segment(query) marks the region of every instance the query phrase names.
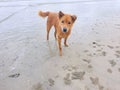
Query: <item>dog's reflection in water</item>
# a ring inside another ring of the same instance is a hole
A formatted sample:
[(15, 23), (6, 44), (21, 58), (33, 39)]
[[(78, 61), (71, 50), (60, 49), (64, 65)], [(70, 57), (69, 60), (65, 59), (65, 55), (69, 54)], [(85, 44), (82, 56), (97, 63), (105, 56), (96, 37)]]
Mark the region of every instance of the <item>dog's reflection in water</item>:
[[(52, 42), (51, 43), (48, 39), (47, 44), (49, 51), (51, 57), (56, 55), (58, 50), (57, 43), (57, 41)], [(44, 51), (43, 50), (43, 52), (44, 52)]]

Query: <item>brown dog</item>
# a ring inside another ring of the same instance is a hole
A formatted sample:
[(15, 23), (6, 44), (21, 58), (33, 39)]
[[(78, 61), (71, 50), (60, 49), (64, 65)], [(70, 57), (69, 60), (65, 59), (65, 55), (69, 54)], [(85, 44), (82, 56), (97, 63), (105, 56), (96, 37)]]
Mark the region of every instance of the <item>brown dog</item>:
[(70, 35), (72, 26), (73, 26), (73, 24), (75, 21), (77, 17), (74, 15), (64, 14), (63, 12), (59, 11), (59, 13), (48, 12), (44, 12), (40, 11), (39, 14), (40, 16), (44, 17), (48, 16), (47, 23), (47, 40), (49, 40), (49, 33), (52, 26), (54, 26), (55, 30), (54, 35), (58, 42), (59, 49), (60, 55), (61, 56), (62, 55), (61, 40), (63, 37), (64, 39), (64, 45), (67, 46), (68, 46), (66, 42), (69, 35)]

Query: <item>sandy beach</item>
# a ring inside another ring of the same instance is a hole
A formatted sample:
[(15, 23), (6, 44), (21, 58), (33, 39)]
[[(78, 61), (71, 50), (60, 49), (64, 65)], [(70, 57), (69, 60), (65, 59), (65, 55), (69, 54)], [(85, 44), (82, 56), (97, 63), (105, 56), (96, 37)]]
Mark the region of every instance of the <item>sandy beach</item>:
[[(0, 90), (120, 90), (120, 0), (104, 0), (100, 1), (96, 0), (85, 0), (75, 1), (71, 0), (71, 1), (67, 0), (57, 1), (54, 0), (50, 1), (23, 1), (12, 0), (11, 2), (7, 0), (1, 0), (0, 3)], [(72, 29), (72, 32), (68, 40), (69, 47), (65, 47), (62, 42), (63, 56), (59, 56), (58, 47), (54, 37), (54, 28), (51, 29), (49, 42), (46, 39), (46, 17), (45, 19), (38, 16), (38, 10), (46, 11), (50, 11), (57, 12), (62, 11), (66, 13), (73, 14), (77, 15), (77, 19)]]

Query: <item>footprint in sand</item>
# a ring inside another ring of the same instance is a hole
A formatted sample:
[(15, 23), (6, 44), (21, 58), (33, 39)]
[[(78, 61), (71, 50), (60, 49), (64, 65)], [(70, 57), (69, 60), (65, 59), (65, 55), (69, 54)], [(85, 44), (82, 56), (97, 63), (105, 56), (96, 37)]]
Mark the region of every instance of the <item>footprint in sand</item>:
[(116, 65), (116, 62), (113, 60), (109, 60), (109, 64), (110, 63), (112, 67)]
[(96, 78), (90, 77), (90, 79), (93, 85), (94, 84), (95, 85), (99, 85), (99, 78), (97, 76)]
[(20, 73), (16, 73), (11, 75), (10, 75), (7, 77), (14, 78), (18, 78), (20, 75)]
[(96, 44), (96, 42), (93, 42), (93, 44)]
[(92, 54), (88, 51), (90, 50), (84, 50), (83, 52), (87, 54), (85, 55), (92, 57)]
[(99, 47), (101, 46), (101, 45), (95, 42), (93, 42), (93, 45), (95, 45)]
[[(92, 42), (93, 45), (94, 45), (98, 44), (96, 42)], [(92, 48), (96, 48), (96, 46), (92, 46), (94, 47)]]
[(32, 90), (43, 90), (42, 85), (43, 84), (37, 83), (39, 84), (33, 85)]
[(118, 54), (113, 54), (117, 57), (115, 58), (120, 58), (120, 55)]
[(94, 67), (92, 65), (88, 65), (89, 70), (90, 69)]
[(80, 68), (77, 66), (71, 66), (72, 70), (76, 70)]
[(92, 83), (93, 84), (98, 86), (99, 90), (103, 90), (104, 88), (104, 86), (100, 85), (99, 82), (99, 78), (97, 76), (96, 78), (90, 77), (90, 79)]
[(101, 85), (97, 86), (99, 87), (99, 90), (103, 90), (104, 88), (105, 87)]
[(65, 77), (64, 76), (64, 81), (65, 85), (70, 85), (71, 83), (70, 77), (70, 73), (67, 73)]
[(120, 68), (118, 68), (119, 73), (120, 72)]
[(120, 54), (120, 51), (116, 51), (117, 54)]
[(55, 81), (54, 80), (50, 78), (49, 80), (48, 78), (49, 85), (52, 86), (53, 86)]
[(84, 80), (85, 71), (84, 73), (84, 71), (82, 72), (74, 72), (72, 73), (72, 77), (70, 78), (74, 79), (77, 79)]
[(112, 73), (112, 71), (109, 67), (107, 70), (107, 72)]
[(116, 52), (114, 55), (117, 57), (115, 58), (120, 58), (120, 51), (118, 50), (114, 52)]
[(91, 61), (92, 60), (83, 59), (84, 62), (90, 63)]
[(103, 56), (106, 56), (107, 53), (104, 51), (102, 53)]
[(115, 48), (114, 47), (110, 45), (107, 45), (107, 47), (109, 47), (111, 49)]
[(61, 67), (65, 70), (66, 70), (70, 71), (79, 69), (79, 68), (76, 64), (76, 66), (69, 65), (71, 66), (65, 66)]

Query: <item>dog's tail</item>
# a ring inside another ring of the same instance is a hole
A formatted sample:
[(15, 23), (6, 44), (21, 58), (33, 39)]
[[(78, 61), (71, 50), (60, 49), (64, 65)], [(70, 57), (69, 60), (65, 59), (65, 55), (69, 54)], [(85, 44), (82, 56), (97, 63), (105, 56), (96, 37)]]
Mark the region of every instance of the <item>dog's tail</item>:
[(44, 17), (48, 16), (49, 14), (49, 12), (45, 12), (39, 11), (38, 15), (39, 13), (39, 16)]

